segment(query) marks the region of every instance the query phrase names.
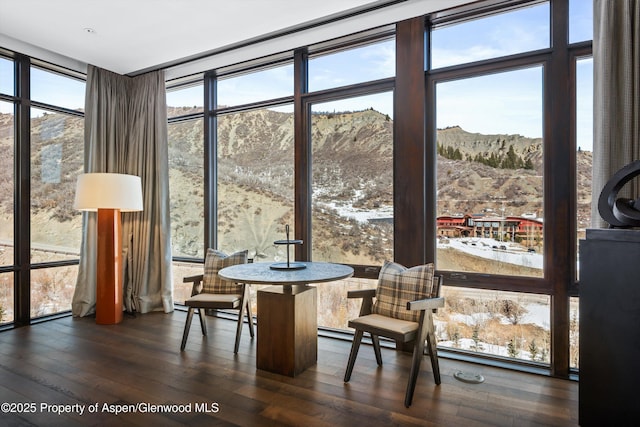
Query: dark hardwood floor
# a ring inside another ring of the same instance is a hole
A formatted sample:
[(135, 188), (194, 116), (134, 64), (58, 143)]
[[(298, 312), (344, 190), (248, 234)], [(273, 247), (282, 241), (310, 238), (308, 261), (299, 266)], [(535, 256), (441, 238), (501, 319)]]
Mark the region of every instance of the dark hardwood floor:
[[(0, 417), (0, 426), (140, 425), (177, 426), (181, 425), (302, 426), (503, 426), (576, 426), (578, 414), (578, 383), (440, 358), (442, 385), (435, 386), (428, 357), (424, 359), (412, 407), (408, 409), (402, 405), (411, 356), (383, 348), (384, 367), (378, 369), (371, 346), (362, 346), (350, 383), (342, 383), (350, 346), (349, 342), (327, 338), (319, 338), (318, 364), (292, 379), (256, 369), (256, 341), (250, 339), (246, 325), (238, 355), (233, 354), (235, 322), (220, 318), (208, 317), (209, 337), (203, 338), (194, 320), (185, 352), (179, 350), (186, 313), (178, 311), (170, 314), (157, 313), (125, 318), (121, 325), (97, 326), (92, 318), (74, 319), (70, 317), (0, 333), (0, 403), (4, 403)], [(459, 370), (481, 373), (487, 379), (481, 384), (468, 384), (456, 380), (452, 375)], [(137, 412), (115, 414), (110, 411), (131, 409)], [(182, 405), (167, 408), (151, 405)], [(55, 414), (59, 410), (74, 410), (67, 413)]]

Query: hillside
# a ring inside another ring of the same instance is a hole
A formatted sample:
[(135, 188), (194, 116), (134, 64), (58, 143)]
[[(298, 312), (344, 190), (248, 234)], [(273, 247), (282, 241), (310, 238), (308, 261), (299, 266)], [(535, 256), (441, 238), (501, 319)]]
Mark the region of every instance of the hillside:
[[(393, 123), (389, 117), (371, 109), (363, 111), (313, 114), (312, 121), (313, 259), (374, 266), (393, 258), (393, 186), (392, 141)], [(286, 256), (282, 247), (272, 243), (283, 238), (285, 224), (294, 224), (294, 139), (292, 114), (262, 110), (221, 116), (218, 120), (217, 203), (219, 248), (228, 251), (247, 248), (257, 260), (283, 260)], [(484, 213), (488, 215), (519, 215), (531, 213), (542, 217), (543, 159), (542, 140), (513, 135), (484, 135), (468, 132), (458, 126), (439, 130), (437, 168), (438, 194), (437, 214)], [(53, 248), (60, 258), (60, 247), (79, 248), (80, 215), (71, 208), (77, 175), (82, 169), (83, 137), (82, 120), (48, 114), (32, 119), (31, 152), (32, 177), (31, 236), (33, 243), (52, 242), (57, 246), (33, 252), (34, 262), (47, 261)], [(509, 355), (507, 341), (521, 357), (548, 361), (548, 312), (545, 303), (517, 297), (518, 313), (543, 313), (541, 324), (528, 320), (505, 322), (514, 301), (483, 290), (473, 294), (447, 288), (447, 308), (439, 313), (437, 333), (441, 344)], [(204, 212), (203, 119), (179, 122), (169, 126), (169, 143), (172, 240), (174, 255), (202, 257)], [(541, 268), (486, 258), (462, 251), (453, 244), (438, 244), (438, 269), (539, 277)], [(0, 240), (13, 241), (13, 132), (10, 114), (0, 114), (0, 147), (5, 155), (0, 158)], [(354, 281), (320, 289), (319, 308), (322, 325), (346, 329), (346, 319), (353, 317), (346, 307), (345, 288)], [(587, 225), (590, 214), (592, 153), (577, 151), (577, 163), (579, 228)], [(33, 278), (42, 288), (61, 283), (65, 286), (42, 291), (34, 286), (33, 295), (52, 294), (67, 305), (73, 289), (75, 269), (56, 276), (34, 274)], [(39, 315), (67, 308), (44, 301), (33, 303)], [(176, 278), (198, 273), (192, 266), (179, 265), (174, 269)], [(190, 290), (176, 281), (176, 301), (183, 301)], [(525, 340), (542, 348), (537, 355), (522, 345)], [(10, 251), (5, 251), (5, 264), (11, 263)], [(12, 306), (7, 295), (0, 306)], [(482, 318), (482, 335), (476, 334)]]
[[(392, 215), (392, 197), (393, 167), (391, 162), (393, 122), (389, 117), (369, 108), (363, 111), (313, 114), (311, 131), (313, 143), (314, 236), (317, 251), (326, 259), (363, 263), (378, 263), (388, 255), (393, 245), (392, 224), (384, 219)], [(293, 114), (266, 110), (220, 116), (218, 132), (219, 231), (220, 240), (231, 248), (251, 242), (257, 255), (274, 256), (272, 241), (283, 238), (284, 225), (293, 223), (293, 176)], [(437, 156), (438, 202), (437, 215), (465, 213), (493, 212), (497, 215), (542, 214), (542, 164), (543, 158), (542, 141), (517, 135), (484, 135), (468, 132), (458, 126), (438, 130), (438, 146), (444, 155)], [(47, 114), (32, 120), (32, 160), (34, 179), (32, 206), (35, 218), (41, 220), (48, 233), (60, 232), (54, 239), (62, 244), (76, 245), (74, 237), (68, 237), (69, 221), (77, 221), (78, 216), (71, 207), (76, 175), (82, 168), (82, 122), (76, 119), (63, 119), (60, 115)], [(179, 254), (201, 256), (203, 206), (192, 202), (202, 198), (202, 119), (170, 125), (171, 205), (176, 249)], [(590, 215), (591, 152), (578, 151), (577, 156), (579, 226), (587, 226)], [(13, 207), (13, 158), (5, 155), (0, 160), (0, 187), (4, 196), (0, 201), (1, 223), (0, 232), (6, 236), (13, 227), (8, 223)], [(0, 146), (5, 154), (13, 152), (11, 114), (0, 114)], [(476, 159), (505, 159), (510, 156), (520, 168), (493, 167)], [(54, 165), (58, 160), (61, 167), (52, 177), (39, 171), (42, 164)], [(372, 239), (354, 242), (350, 235), (371, 235)], [(360, 212), (382, 220), (364, 221)]]
[(542, 138), (529, 138), (518, 135), (511, 135), (497, 134), (487, 135), (467, 132), (458, 126), (453, 126), (447, 128), (438, 130), (437, 139), (439, 145), (445, 148), (450, 147), (461, 152), (464, 160), (469, 160), (480, 156), (487, 159), (493, 155), (499, 158), (507, 156), (510, 147), (513, 147), (514, 154), (525, 161), (530, 161), (534, 169), (540, 173), (543, 161)]

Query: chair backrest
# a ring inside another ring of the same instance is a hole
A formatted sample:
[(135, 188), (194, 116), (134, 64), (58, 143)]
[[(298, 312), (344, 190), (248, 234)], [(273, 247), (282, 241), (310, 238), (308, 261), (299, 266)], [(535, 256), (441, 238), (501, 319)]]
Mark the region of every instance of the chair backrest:
[(434, 281), (434, 267), (433, 263), (407, 268), (395, 262), (386, 261), (380, 271), (376, 293), (376, 300), (373, 306), (372, 313), (409, 321), (417, 322), (420, 315), (419, 311), (407, 311), (407, 302), (433, 297), (434, 291), (439, 293), (439, 289), (433, 289), (435, 283), (440, 281)]
[(433, 298), (437, 298), (440, 297), (441, 290), (444, 278), (443, 275), (434, 275), (431, 296), (429, 297)]
[(223, 252), (209, 248), (206, 253), (203, 278), (203, 293), (224, 294), (237, 294), (243, 292), (237, 284), (221, 279), (218, 274), (218, 271), (225, 267), (249, 262), (248, 261), (248, 250), (241, 251), (228, 255)]
[[(432, 291), (431, 298), (439, 298), (441, 295), (441, 291), (444, 279), (444, 275), (434, 275), (433, 280)], [(437, 309), (432, 309), (433, 313), (437, 313)]]

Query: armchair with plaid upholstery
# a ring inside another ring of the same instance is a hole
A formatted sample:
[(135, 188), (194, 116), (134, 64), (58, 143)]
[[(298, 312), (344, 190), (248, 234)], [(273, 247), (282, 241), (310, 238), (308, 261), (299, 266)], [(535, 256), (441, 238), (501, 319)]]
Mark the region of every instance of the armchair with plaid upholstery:
[(360, 315), (357, 319), (349, 321), (348, 326), (355, 329), (354, 337), (346, 371), (344, 381), (349, 382), (364, 332), (370, 333), (376, 358), (377, 364), (382, 367), (382, 360), (379, 340), (380, 336), (392, 339), (396, 342), (396, 349), (405, 349), (409, 343), (413, 345), (413, 355), (410, 374), (405, 395), (405, 406), (409, 407), (412, 401), (419, 369), (426, 343), (432, 366), (435, 383), (439, 385), (441, 381), (437, 353), (437, 349), (432, 314), (440, 307), (444, 307), (444, 299), (439, 296), (442, 283), (442, 276), (434, 276), (434, 264), (429, 264), (408, 268), (396, 263), (387, 261), (380, 271), (377, 289), (349, 291), (348, 298), (363, 298)]
[(212, 309), (234, 309), (239, 310), (237, 324), (234, 353), (238, 352), (243, 323), (243, 316), (247, 316), (250, 335), (254, 338), (254, 328), (252, 317), (250, 298), (250, 284), (238, 284), (222, 280), (218, 275), (218, 271), (225, 267), (248, 262), (248, 251), (246, 250), (229, 255), (213, 249), (208, 249), (205, 260), (204, 269), (205, 274), (183, 278), (184, 282), (193, 283), (192, 296), (184, 302), (188, 310), (181, 346), (181, 352), (185, 348), (195, 309), (198, 309), (202, 334), (207, 336), (207, 329), (203, 310)]

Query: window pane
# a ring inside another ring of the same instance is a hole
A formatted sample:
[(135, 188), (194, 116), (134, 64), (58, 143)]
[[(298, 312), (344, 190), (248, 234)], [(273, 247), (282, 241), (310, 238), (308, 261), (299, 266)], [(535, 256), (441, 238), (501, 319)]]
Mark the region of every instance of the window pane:
[(78, 273), (78, 265), (41, 269), (35, 269), (31, 271), (31, 317), (34, 318), (71, 310), (71, 303)]
[[(172, 265), (172, 272), (174, 284), (174, 301), (178, 304), (184, 304), (185, 300), (191, 297), (192, 289), (192, 283), (183, 283), (183, 278), (203, 274), (204, 269), (203, 264), (196, 263), (176, 262), (174, 261)], [(255, 303), (251, 305), (254, 309), (256, 304)], [(255, 296), (253, 301), (256, 301)]]
[(434, 318), (438, 346), (525, 360), (550, 364), (550, 296), (541, 295), (459, 288), (444, 286), (442, 291), (445, 302), (445, 309), (440, 309)]
[(312, 260), (367, 265), (381, 265), (383, 260), (393, 260), (393, 120), (393, 92), (378, 94), (312, 105), (311, 133), (312, 143)]
[(6, 59), (0, 57), (0, 93), (10, 95), (14, 95), (14, 72), (13, 68), (14, 64), (12, 60)]
[(273, 245), (273, 241), (285, 239), (285, 226), (294, 227), (294, 150), (293, 107), (289, 106), (257, 110), (225, 115), (218, 118), (218, 224), (218, 249), (228, 253), (248, 249), (250, 258), (260, 261), (278, 261), (287, 260), (285, 247)]
[[(10, 323), (14, 321), (14, 312), (13, 308), (14, 300), (14, 273), (0, 273), (0, 325), (6, 323)], [(5, 261), (5, 253), (4, 251), (0, 253), (4, 265)], [(11, 264), (13, 264), (13, 260), (11, 258)], [(12, 250), (10, 254), (13, 256)]]
[(13, 221), (14, 217), (14, 186), (15, 182), (14, 177), (14, 125), (13, 104), (0, 101), (0, 151), (2, 154), (0, 157), (0, 172), (3, 176), (0, 180), (0, 217), (0, 241), (4, 245), (0, 251), (0, 265), (5, 266), (13, 265), (14, 229)]
[(570, 18), (569, 27), (569, 41), (572, 43), (589, 40), (593, 40), (593, 0), (569, 0), (569, 7)]
[(166, 94), (167, 108), (168, 109), (167, 114), (169, 118), (204, 112), (203, 111), (204, 97), (203, 87), (202, 83), (197, 85), (183, 88), (168, 90)]
[(347, 298), (347, 292), (351, 290), (366, 289), (375, 289), (377, 285), (377, 279), (370, 279), (351, 277), (352, 278), (324, 284), (317, 286), (318, 300), (318, 327), (324, 328), (348, 330), (348, 321), (358, 317), (362, 300), (357, 298)]
[[(593, 142), (593, 57), (589, 58), (583, 58), (576, 61), (576, 108), (577, 176), (577, 233), (578, 241), (586, 238), (586, 231), (591, 225)], [(570, 367), (579, 369), (579, 298), (575, 297), (570, 299), (570, 333), (569, 337)], [(579, 276), (579, 261), (580, 255), (578, 251), (577, 272)]]
[(308, 66), (309, 78), (309, 91), (316, 91), (395, 76), (395, 38), (368, 45), (338, 52), (310, 58)]
[(542, 276), (543, 224), (542, 79), (542, 66), (490, 75), (440, 83), (436, 86), (437, 102), (438, 151), (437, 180), (437, 224), (438, 228), (437, 265), (439, 269), (523, 276)]
[(432, 68), (438, 68), (505, 56), (550, 47), (550, 31), (549, 6), (546, 2), (541, 4), (450, 25), (436, 28), (432, 32)]
[(171, 228), (172, 252), (173, 256), (204, 258), (204, 176), (203, 119), (196, 119), (168, 125), (169, 171)]
[(579, 298), (573, 296), (570, 300), (570, 326), (569, 337), (570, 367), (573, 368), (579, 369), (579, 321), (580, 317), (579, 308)]
[(217, 108), (247, 104), (260, 101), (279, 98), (293, 95), (293, 64), (287, 64), (287, 65), (275, 67), (251, 73), (228, 78), (222, 78), (217, 81)]
[(83, 173), (84, 163), (84, 118), (32, 109), (31, 117), (31, 255), (33, 263), (79, 258), (82, 218), (80, 211), (73, 209), (73, 197), (78, 174)]
[(586, 237), (585, 233), (587, 228), (591, 227), (592, 178), (593, 148), (593, 58), (586, 58), (576, 61), (576, 137), (577, 151), (576, 162), (577, 178), (576, 182), (577, 206), (577, 235), (578, 241)]
[(85, 90), (85, 82), (58, 74), (40, 69), (35, 67), (31, 67), (31, 99), (35, 101), (79, 111), (84, 110)]

